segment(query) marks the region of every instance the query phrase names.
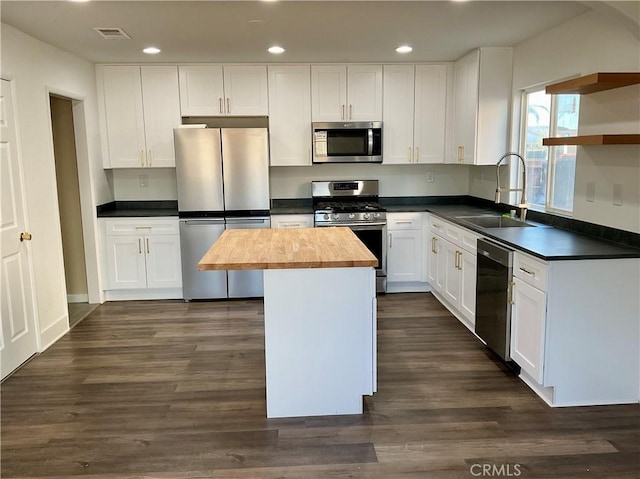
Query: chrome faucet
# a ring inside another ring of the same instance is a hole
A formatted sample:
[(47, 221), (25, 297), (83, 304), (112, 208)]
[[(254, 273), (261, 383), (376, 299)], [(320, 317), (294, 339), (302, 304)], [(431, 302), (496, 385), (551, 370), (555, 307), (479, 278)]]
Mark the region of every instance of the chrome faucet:
[[(528, 208), (526, 190), (526, 166), (524, 158), (516, 152), (508, 152), (499, 159), (496, 165), (496, 178), (497, 180), (495, 198), (495, 203), (500, 203), (501, 192), (512, 192), (521, 191), (521, 199), (519, 204), (517, 205), (520, 210), (520, 220), (525, 221)], [(516, 156), (522, 164), (522, 188), (500, 188), (500, 167), (503, 161), (512, 156)]]

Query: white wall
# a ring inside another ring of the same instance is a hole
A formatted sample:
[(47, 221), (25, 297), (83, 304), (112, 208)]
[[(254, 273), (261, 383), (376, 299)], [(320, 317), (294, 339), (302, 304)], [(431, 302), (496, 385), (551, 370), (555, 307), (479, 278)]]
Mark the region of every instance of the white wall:
[[(586, 13), (559, 26), (521, 43), (514, 48), (514, 73), (513, 78), (515, 105), (518, 105), (519, 90), (540, 84), (553, 82), (573, 76), (602, 72), (640, 71), (640, 44), (636, 35), (626, 27), (627, 19), (594, 11)], [(639, 149), (635, 147), (619, 146), (602, 147), (579, 147), (577, 155), (574, 218), (585, 221), (630, 231), (640, 233), (640, 205), (639, 201), (640, 173)], [(633, 123), (638, 134), (638, 97), (621, 90), (610, 93), (600, 93), (582, 97), (580, 134), (596, 133), (589, 126), (587, 132), (583, 121), (593, 122), (589, 118), (600, 99), (609, 95), (613, 96), (608, 104), (613, 115), (622, 114), (621, 102), (630, 102), (635, 106), (635, 110), (624, 112), (625, 118), (617, 124), (599, 124), (597, 128), (619, 131), (623, 122), (621, 133), (629, 133), (629, 125)], [(614, 184), (623, 184), (623, 189), (626, 193), (622, 206), (612, 205)], [(586, 202), (586, 182), (596, 182), (596, 202)], [(480, 192), (479, 196), (491, 198), (488, 189), (482, 188), (475, 173), (470, 183)], [(519, 114), (516, 106), (513, 121), (514, 132), (518, 130)], [(512, 147), (517, 145), (517, 135), (513, 135)], [(604, 134), (615, 131), (599, 131)]]
[[(177, 188), (175, 168), (147, 168), (145, 169), (119, 169), (109, 170), (112, 180), (114, 201), (140, 201), (163, 200), (177, 200)], [(141, 177), (146, 177), (146, 182), (147, 186), (140, 186), (141, 181)]]
[[(314, 180), (353, 179), (378, 179), (380, 183), (380, 196), (388, 196), (467, 195), (469, 188), (469, 173), (470, 167), (462, 165), (422, 165), (386, 166), (377, 164), (371, 165), (338, 164), (334, 165), (317, 165), (305, 167), (270, 167), (270, 197), (279, 199), (311, 198), (310, 182)], [(165, 168), (161, 169), (116, 169), (108, 173), (113, 190), (114, 199), (119, 201), (152, 200), (176, 200), (177, 196), (175, 169)], [(147, 187), (140, 187), (140, 175), (146, 175), (148, 183)], [(427, 172), (434, 173), (434, 183), (427, 183)]]
[[(270, 175), (271, 197), (280, 199), (287, 198), (311, 198), (311, 192), (310, 182), (314, 180), (373, 179), (379, 179), (380, 196), (386, 197), (393, 196), (463, 195), (468, 194), (469, 174), (469, 167), (462, 165), (400, 165), (388, 166), (376, 164), (329, 164), (303, 167), (270, 167)], [(434, 183), (427, 183), (427, 172), (434, 172)]]
[[(95, 241), (95, 205), (111, 201), (111, 193), (103, 171), (100, 151), (94, 66), (88, 62), (28, 36), (8, 25), (1, 24), (1, 75), (14, 82), (16, 94), (16, 117), (24, 167), (28, 227), (33, 235), (31, 247), (34, 268), (35, 290), (41, 349), (46, 348), (68, 329), (68, 323), (61, 236), (56, 185), (49, 101), (49, 91), (83, 101), (79, 111), (74, 107), (74, 114), (83, 112), (83, 128), (76, 128), (77, 142), (84, 154), (84, 162), (78, 169), (90, 176), (90, 185), (81, 185), (89, 195), (91, 204), (83, 210), (83, 221), (91, 241)], [(95, 255), (88, 264), (93, 278), (93, 289), (97, 291), (98, 265)]]

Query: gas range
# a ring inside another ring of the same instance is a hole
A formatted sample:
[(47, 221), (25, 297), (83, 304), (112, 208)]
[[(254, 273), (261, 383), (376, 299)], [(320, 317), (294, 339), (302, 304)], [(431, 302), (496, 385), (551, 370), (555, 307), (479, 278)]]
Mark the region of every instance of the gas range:
[(312, 181), (312, 194), (314, 213), (314, 227), (342, 226), (350, 228), (358, 238), (378, 259), (378, 264), (376, 268), (376, 290), (383, 293), (386, 289), (386, 210), (378, 201), (378, 180), (341, 180), (337, 181)]
[(312, 182), (312, 192), (314, 211), (314, 221), (316, 226), (359, 225), (386, 225), (386, 215), (385, 208), (378, 203), (378, 180), (350, 180), (348, 181), (328, 181)]

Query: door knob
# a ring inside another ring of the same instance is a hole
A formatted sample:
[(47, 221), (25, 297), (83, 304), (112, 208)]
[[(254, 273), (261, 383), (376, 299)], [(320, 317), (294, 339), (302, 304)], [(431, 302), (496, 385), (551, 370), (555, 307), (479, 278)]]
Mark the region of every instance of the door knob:
[(29, 241), (32, 239), (32, 235), (30, 233), (26, 232), (22, 232), (20, 235), (20, 240), (21, 242), (25, 241)]

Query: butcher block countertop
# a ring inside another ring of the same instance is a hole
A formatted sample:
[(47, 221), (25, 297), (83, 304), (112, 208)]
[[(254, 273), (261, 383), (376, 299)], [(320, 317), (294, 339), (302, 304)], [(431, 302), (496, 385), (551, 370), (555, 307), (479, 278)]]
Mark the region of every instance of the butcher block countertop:
[(252, 270), (275, 269), (321, 268), (375, 267), (378, 263), (376, 258), (348, 227), (323, 227), (319, 228), (242, 229), (226, 230), (198, 263), (198, 270)]

